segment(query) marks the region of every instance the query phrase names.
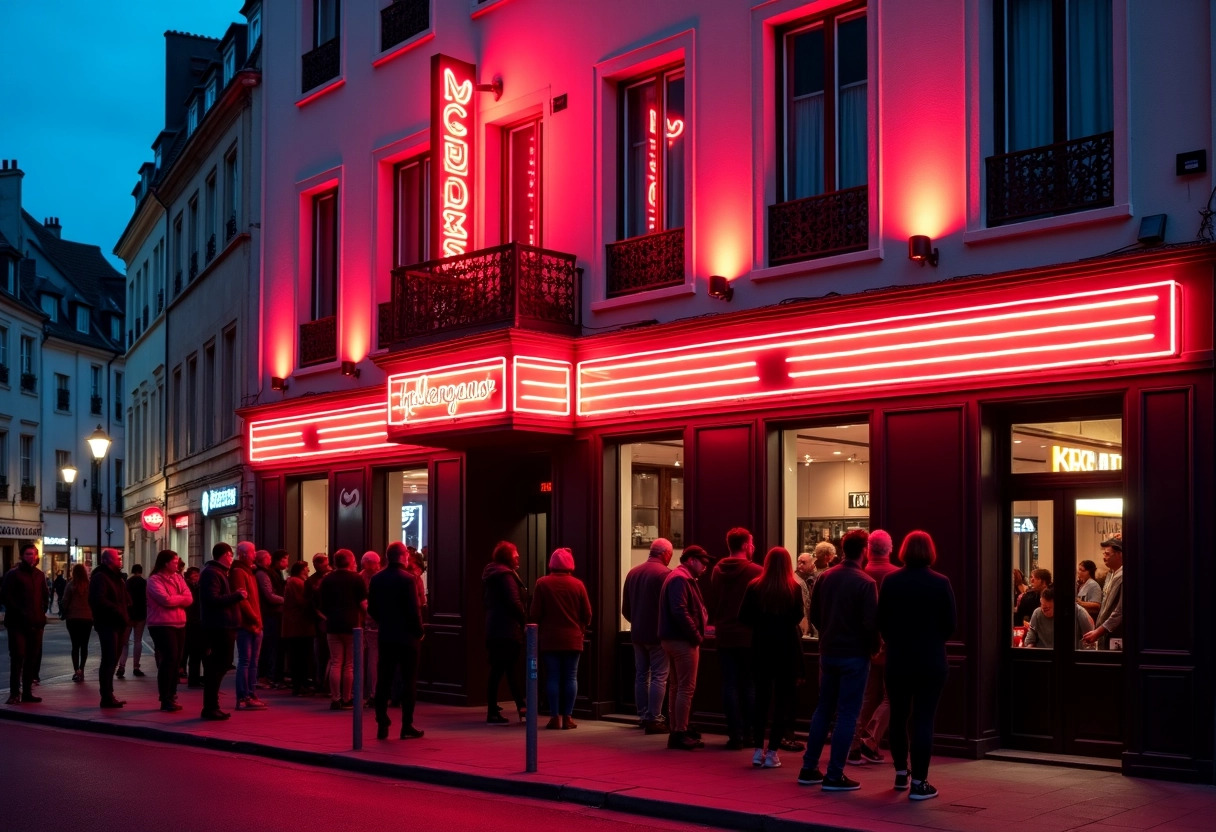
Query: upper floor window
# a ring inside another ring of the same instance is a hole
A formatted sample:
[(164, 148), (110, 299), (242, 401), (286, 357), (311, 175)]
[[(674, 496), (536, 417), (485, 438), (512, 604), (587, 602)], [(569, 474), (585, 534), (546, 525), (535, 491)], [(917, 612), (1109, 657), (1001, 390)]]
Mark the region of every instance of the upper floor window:
[(187, 134), (189, 135), (193, 133), (197, 127), (199, 119), (198, 102), (197, 98), (191, 101), (188, 108), (187, 117)]
[(217, 183), (217, 172), (213, 169), (205, 181), (205, 226), (204, 235), (207, 242), (207, 260), (209, 263), (216, 253), (216, 239)]
[(520, 242), (532, 246), (541, 246), (541, 175), (542, 130), (540, 118), (535, 118), (506, 129), (504, 176), (504, 242)]
[(236, 68), (236, 63), (235, 42), (230, 42), (226, 47), (223, 56), (223, 84), (226, 87), (235, 74)]
[(114, 341), (120, 341), (122, 337), (122, 321), (120, 317), (116, 315), (111, 315), (109, 320), (110, 322), (110, 339)]
[[(7, 352), (8, 340), (8, 328), (0, 325), (0, 367), (8, 368), (8, 356)], [(0, 381), (7, 381), (7, 379), (0, 379)]]
[(27, 336), (22, 336), (20, 340), (20, 369), (23, 374), (33, 374), (34, 370), (34, 338)]
[(0, 285), (10, 294), (15, 294), (15, 271), (14, 264), (7, 258), (0, 258)]
[(205, 90), (204, 110), (209, 111), (214, 106), (216, 98), (216, 83), (214, 78), (213, 78), (207, 82)]
[(312, 201), (313, 260), (312, 277), (312, 297), (311, 320), (317, 320), (336, 315), (338, 272), (338, 214), (337, 207), (338, 189), (334, 189), (315, 195)]
[(314, 11), (314, 47), (322, 45), (338, 37), (339, 31), (340, 0), (315, 0)]
[(31, 435), (20, 435), (20, 469), (21, 485), (26, 487), (33, 486), (35, 482), (34, 471), (34, 447), (35, 437)]
[(70, 379), (66, 374), (54, 373), (56, 392), (55, 406), (57, 410), (66, 411), (70, 409)]
[(51, 322), (58, 322), (59, 300), (55, 295), (45, 293), (40, 296), (40, 303), (42, 311), (46, 314)]
[(224, 202), (225, 240), (230, 239), (236, 234), (239, 191), (239, 186), (237, 162), (237, 152), (234, 147), (224, 158)]
[(78, 332), (87, 333), (90, 331), (90, 311), (89, 307), (82, 305), (77, 305), (76, 310), (76, 328)]
[(122, 372), (115, 372), (114, 378), (115, 420), (121, 422), (123, 418), (123, 385), (124, 377)]
[(683, 66), (671, 68), (624, 85), (621, 147), (623, 158), (621, 234), (629, 238), (664, 230), (682, 228), (684, 224), (685, 128), (685, 80)]
[(398, 267), (417, 264), (429, 259), (429, 247), (430, 227), (427, 205), (430, 188), (430, 156), (423, 156), (400, 163), (394, 167), (394, 265)]
[(251, 10), (247, 19), (248, 23), (247, 32), (247, 51), (251, 53), (260, 36), (261, 24), (260, 7)]

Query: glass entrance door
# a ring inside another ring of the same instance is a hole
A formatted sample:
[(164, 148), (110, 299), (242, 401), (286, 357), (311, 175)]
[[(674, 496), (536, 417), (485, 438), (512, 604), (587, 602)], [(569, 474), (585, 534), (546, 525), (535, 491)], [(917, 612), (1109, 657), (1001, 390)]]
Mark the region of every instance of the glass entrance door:
[(1004, 605), (1006, 641), (1004, 722), (1006, 743), (1012, 747), (1053, 753), (1113, 757), (1123, 750), (1123, 700), (1121, 630), (1114, 637), (1093, 638), (1098, 619), (1110, 620), (1121, 581), (1121, 555), (1112, 557), (1116, 547), (1103, 545), (1122, 533), (1122, 499), (1116, 491), (1091, 486), (1024, 490), (1008, 502), (1008, 561), (1011, 567), (1008, 601)]

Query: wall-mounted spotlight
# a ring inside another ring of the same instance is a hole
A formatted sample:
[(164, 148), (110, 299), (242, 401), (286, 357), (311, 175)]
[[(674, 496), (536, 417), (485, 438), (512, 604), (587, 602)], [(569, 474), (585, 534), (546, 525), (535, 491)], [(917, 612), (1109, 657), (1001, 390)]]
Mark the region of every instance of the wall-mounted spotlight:
[(719, 275), (712, 275), (709, 279), (709, 296), (721, 300), (729, 302), (733, 297), (733, 288), (726, 277)]
[(286, 379), (279, 377), (271, 377), (271, 390), (279, 392), (284, 392), (288, 389), (288, 385)]
[(341, 370), (342, 374), (349, 377), (358, 378), (361, 372), (354, 362), (349, 360), (346, 360), (341, 363)]
[(494, 92), (495, 101), (500, 100), (503, 93), (504, 86), (502, 77), (499, 75), (494, 77), (492, 83), (482, 84), (475, 84), (474, 89), (480, 92)]
[(939, 250), (932, 245), (931, 238), (925, 235), (914, 235), (909, 238), (909, 259), (922, 265), (928, 264), (937, 267), (939, 260)]

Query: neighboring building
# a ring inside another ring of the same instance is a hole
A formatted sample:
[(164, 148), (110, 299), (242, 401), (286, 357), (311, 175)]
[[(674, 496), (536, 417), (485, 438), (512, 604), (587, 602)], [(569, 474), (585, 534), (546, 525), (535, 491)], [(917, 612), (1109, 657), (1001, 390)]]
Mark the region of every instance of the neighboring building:
[[(133, 558), (151, 566), (159, 549), (172, 548), (189, 564), (202, 565), (215, 541), (233, 543), (252, 532), (252, 501), (236, 495), (253, 493), (243, 461), (235, 410), (255, 389), (258, 246), (253, 235), (258, 226), (261, 139), (259, 43), (247, 25), (233, 24), (219, 40), (167, 31), (165, 126), (153, 145), (156, 161), (144, 164), (135, 192), (137, 209), (114, 251), (129, 264), (128, 296), (137, 311), (128, 355), (130, 415), (133, 434), (125, 520)], [(218, 494), (229, 503), (212, 511), (211, 494)], [(144, 523), (147, 510), (155, 522)]]
[[(96, 563), (100, 545), (123, 546), (122, 535), (113, 527), (122, 510), (121, 491), (125, 452), (121, 389), (124, 369), (122, 338), (124, 316), (123, 277), (106, 261), (98, 246), (64, 240), (58, 217), (40, 223), (21, 208), (23, 171), (6, 160), (0, 170), (0, 251), (4, 277), (0, 305), (0, 415), (0, 471), (5, 499), (0, 511), (0, 548), (6, 568), (17, 558), (16, 545), (33, 538), (43, 548), (42, 568), (52, 574), (69, 565), (69, 546), (77, 546), (70, 562)], [(112, 440), (97, 477), (85, 439), (100, 426)], [(60, 471), (69, 464), (79, 471), (74, 486), (65, 485)], [(100, 515), (101, 540), (97, 530)]]
[[(265, 0), (265, 159), (258, 404), (244, 409), (248, 458), (256, 473), (256, 540), (306, 556), (341, 546), (358, 551), (401, 539), (428, 548), (431, 628), (419, 687), (427, 697), (474, 705), (484, 694), (479, 574), (497, 539), (516, 541), (531, 585), (555, 545), (571, 546), (598, 611), (580, 669), (579, 710), (593, 716), (632, 709), (632, 659), (618, 605), (623, 577), (658, 535), (725, 554), (724, 533), (735, 524), (754, 530), (758, 552), (779, 544), (795, 553), (855, 527), (930, 531), (961, 605), (936, 748), (973, 757), (1001, 748), (1120, 758), (1126, 773), (1213, 781), (1213, 612), (1206, 595), (1216, 576), (1199, 523), (1214, 513), (1212, 191), (1212, 20), (1208, 3), (830, 0), (624, 0), (599, 6), (555, 0), (399, 0), (374, 4)], [(1100, 560), (1100, 541), (1118, 530), (1127, 544), (1123, 633), (1101, 650), (1016, 651), (1011, 569), (1050, 568), (1067, 588), (1080, 558)], [(708, 642), (697, 722), (720, 722), (713, 639)], [(818, 642), (805, 639), (809, 678), (815, 678)]]

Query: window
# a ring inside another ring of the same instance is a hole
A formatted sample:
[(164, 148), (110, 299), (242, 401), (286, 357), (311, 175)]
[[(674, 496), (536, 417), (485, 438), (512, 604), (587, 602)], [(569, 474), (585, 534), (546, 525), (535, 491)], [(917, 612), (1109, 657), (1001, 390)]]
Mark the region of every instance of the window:
[(47, 293), (43, 293), (40, 297), (40, 305), (43, 312), (48, 316), (51, 323), (58, 322), (59, 298), (54, 295)]
[(504, 205), (506, 213), (504, 228), (505, 242), (517, 242), (533, 246), (541, 246), (541, 171), (542, 132), (540, 119), (534, 119), (507, 129), (506, 133), (504, 169), (505, 173)]
[(66, 411), (70, 409), (70, 379), (67, 375), (56, 373), (54, 375), (56, 394), (55, 405), (57, 410), (62, 411)]
[(90, 328), (90, 311), (89, 307), (82, 305), (77, 305), (76, 310), (76, 328), (78, 332), (89, 334)]
[(235, 43), (231, 42), (226, 45), (223, 56), (223, 85), (226, 87), (234, 76), (236, 69)]
[(172, 456), (175, 461), (183, 456), (183, 428), (182, 411), (183, 383), (181, 366), (174, 368), (171, 395), (171, 405), (169, 430), (173, 439)]
[[(121, 497), (124, 481), (124, 462), (122, 458), (116, 458), (113, 462), (114, 486), (114, 493), (116, 495), (116, 502), (121, 501)], [(114, 510), (121, 511), (121, 505), (115, 505)]]
[(247, 52), (252, 52), (260, 37), (261, 20), (260, 17), (260, 7), (252, 10), (247, 19), (248, 23), (247, 34)]
[(224, 216), (226, 224), (225, 240), (231, 239), (236, 233), (240, 188), (239, 187), (237, 160), (237, 152), (234, 147), (225, 157), (224, 162)]
[(337, 201), (338, 191), (336, 188), (314, 196), (312, 203), (313, 247), (312, 320), (327, 318), (336, 315), (338, 271), (338, 224)]
[(189, 277), (192, 281), (198, 274), (199, 224), (199, 217), (198, 196), (197, 191), (190, 199), (188, 205), (188, 230), (189, 266)]
[(180, 278), (183, 268), (184, 262), (183, 258), (185, 253), (183, 241), (183, 216), (180, 212), (174, 220), (172, 244), (173, 248), (171, 257), (176, 275), (174, 293), (180, 291)]
[(397, 164), (394, 169), (395, 194), (394, 205), (394, 265), (400, 267), (424, 262), (429, 259), (429, 239), (430, 235), (429, 214), (427, 205), (430, 188), (430, 158), (425, 156)]
[[(0, 325), (0, 367), (7, 369), (8, 365), (8, 355), (7, 351), (8, 343), (8, 328)], [(7, 382), (7, 378), (0, 378), (0, 382)]]
[(13, 263), (7, 258), (0, 258), (0, 285), (10, 294), (15, 294), (14, 285), (14, 270)]
[(315, 0), (314, 11), (314, 47), (324, 44), (338, 37), (339, 33), (340, 4), (339, 0)]
[(867, 142), (867, 25), (865, 12), (845, 11), (806, 23), (784, 33), (781, 42), (782, 68), (782, 124), (784, 175), (780, 185), (784, 202), (866, 184), (868, 167)]
[(206, 257), (208, 264), (216, 254), (216, 212), (218, 207), (217, 202), (217, 171), (213, 169), (206, 179), (205, 188), (205, 235), (207, 248)]
[(21, 485), (26, 488), (35, 485), (34, 466), (34, 445), (35, 437), (23, 434), (20, 438), (20, 469)]
[(216, 408), (216, 350), (215, 343), (211, 342), (204, 347), (202, 390), (203, 400), (201, 409), (202, 427), (202, 448), (210, 448), (214, 443), (214, 436), (217, 413)]
[(1011, 449), (1011, 472), (1015, 474), (1030, 473), (1078, 473), (1098, 471), (1117, 471), (1123, 468), (1122, 445), (1122, 420), (1115, 418), (1077, 421), (1016, 424), (1012, 426)]
[(20, 343), (20, 369), (23, 375), (33, 375), (34, 369), (34, 338), (27, 336), (21, 336)]
[(235, 397), (237, 380), (236, 373), (237, 355), (236, 328), (232, 327), (223, 332), (223, 349), (221, 377), (219, 384), (221, 392), (220, 409), (221, 431), (219, 436), (223, 439), (233, 436), (235, 432)]
[[(198, 411), (197, 407), (187, 407), (185, 428), (186, 442), (185, 452), (190, 455), (195, 451), (197, 443)], [(193, 356), (187, 360), (186, 402), (198, 402), (198, 396), (197, 359)]]
[(681, 228), (684, 224), (684, 179), (685, 85), (683, 67), (677, 67), (628, 84), (624, 89), (622, 122), (624, 167), (621, 223), (623, 237), (629, 238), (662, 230)]
[(124, 377), (122, 372), (116, 372), (114, 376), (115, 419), (119, 422), (122, 422), (123, 406), (123, 385)]
[(91, 365), (90, 370), (90, 396), (91, 404), (90, 411), (91, 415), (101, 415), (103, 402), (101, 389), (102, 369), (99, 365)]
[(197, 128), (199, 119), (198, 99), (194, 98), (189, 104), (187, 116), (187, 136), (192, 135)]
[[(633, 443), (620, 446), (619, 486), (620, 490), (620, 581), (635, 566), (646, 561), (652, 541), (661, 537), (671, 541), (677, 559), (685, 544), (685, 513), (683, 457), (683, 442), (677, 439)], [(627, 631), (629, 624), (621, 618), (621, 628)]]
[(7, 489), (9, 480), (8, 479), (9, 474), (8, 447), (7, 443), (8, 437), (7, 431), (0, 431), (0, 486), (4, 490), (0, 490), (0, 499), (8, 499)]
[(207, 82), (205, 90), (204, 111), (210, 111), (214, 105), (216, 100), (216, 83), (214, 78), (213, 78)]

